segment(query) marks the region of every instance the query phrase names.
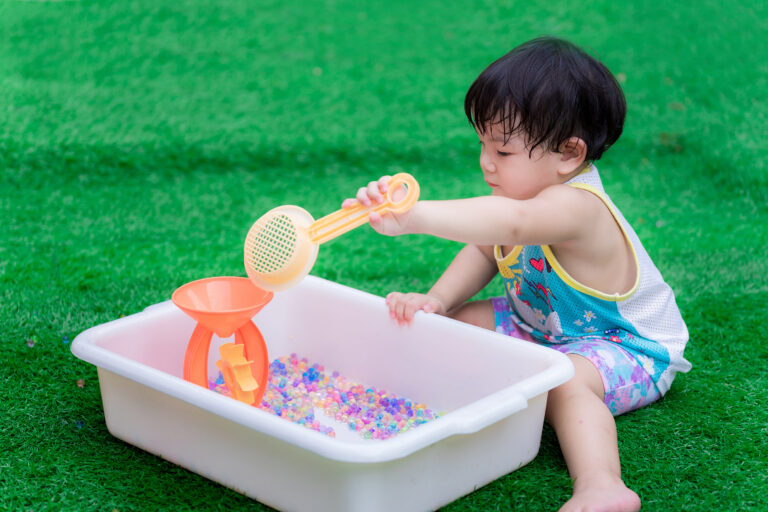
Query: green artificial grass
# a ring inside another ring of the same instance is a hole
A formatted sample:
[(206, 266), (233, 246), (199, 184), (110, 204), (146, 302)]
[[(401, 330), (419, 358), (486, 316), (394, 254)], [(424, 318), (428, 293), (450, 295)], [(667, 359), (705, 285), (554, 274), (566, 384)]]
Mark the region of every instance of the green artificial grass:
[[(694, 370), (679, 376), (663, 401), (617, 419), (624, 478), (642, 497), (645, 510), (768, 510), (766, 339), (768, 211), (766, 116), (768, 9), (759, 2), (680, 1), (671, 3), (590, 1), (362, 2), (325, 0), (320, 2), (144, 0), (126, 2), (8, 1), (0, 3), (0, 406), (0, 509), (17, 511), (267, 510), (256, 502), (111, 437), (104, 423), (95, 368), (71, 356), (69, 342), (81, 331), (168, 299), (177, 285), (213, 275), (242, 275), (242, 241), (249, 226), (261, 213), (278, 204), (301, 204), (316, 216), (332, 211), (361, 183), (385, 173), (407, 170), (420, 180), (423, 199), (450, 198), (486, 193), (477, 167), (477, 139), (463, 116), (462, 99), (469, 84), (486, 65), (519, 42), (544, 33), (565, 37), (592, 50), (612, 69), (624, 87), (630, 109), (624, 135), (599, 163), (607, 188), (674, 289), (692, 336), (686, 354)], [(458, 245), (424, 236), (385, 238), (364, 227), (324, 246), (312, 274), (377, 294), (395, 290), (426, 291), (458, 249)], [(540, 454), (532, 463), (445, 507), (447, 511), (554, 510), (570, 495), (570, 482), (553, 433), (545, 426)]]

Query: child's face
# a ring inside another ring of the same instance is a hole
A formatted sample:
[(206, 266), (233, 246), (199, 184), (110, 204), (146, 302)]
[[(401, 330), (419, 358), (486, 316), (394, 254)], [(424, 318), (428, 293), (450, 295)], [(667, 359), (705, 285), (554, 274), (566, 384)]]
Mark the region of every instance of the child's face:
[(490, 126), (484, 133), (477, 132), (481, 145), (480, 164), (485, 180), (492, 189), (492, 195), (498, 195), (520, 200), (533, 198), (546, 187), (562, 182), (562, 176), (558, 172), (562, 162), (562, 155), (546, 150), (539, 146), (532, 152), (527, 148), (522, 134), (513, 134), (505, 143), (505, 135), (499, 124)]

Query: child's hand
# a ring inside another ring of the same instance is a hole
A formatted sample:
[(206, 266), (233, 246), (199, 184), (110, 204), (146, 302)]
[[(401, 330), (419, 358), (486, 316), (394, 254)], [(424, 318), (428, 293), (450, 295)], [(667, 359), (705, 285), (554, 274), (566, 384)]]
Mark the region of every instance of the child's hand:
[(440, 300), (434, 297), (425, 294), (392, 292), (386, 296), (386, 303), (389, 308), (391, 318), (397, 320), (399, 325), (407, 324), (411, 324), (414, 316), (417, 311), (421, 310), (427, 313), (436, 313), (442, 315), (446, 315), (446, 309)]
[[(384, 176), (376, 181), (372, 181), (365, 187), (359, 188), (355, 198), (350, 198), (343, 201), (342, 208), (349, 208), (359, 203), (366, 207), (371, 207), (385, 202), (388, 189), (388, 182), (392, 176)], [(385, 235), (393, 236), (405, 233), (406, 220), (408, 212), (397, 214), (388, 212), (383, 215), (372, 211), (369, 215), (369, 220), (372, 227), (378, 232)], [(396, 203), (402, 200), (408, 192), (403, 185), (392, 193), (392, 201)]]

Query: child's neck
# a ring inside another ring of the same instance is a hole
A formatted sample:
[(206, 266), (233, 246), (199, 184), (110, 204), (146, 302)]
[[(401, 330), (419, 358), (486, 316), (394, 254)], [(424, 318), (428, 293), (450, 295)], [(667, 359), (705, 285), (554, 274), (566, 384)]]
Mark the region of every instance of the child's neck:
[(566, 183), (586, 170), (590, 168), (592, 162), (585, 161), (576, 169), (570, 173), (562, 176), (562, 180), (561, 183)]

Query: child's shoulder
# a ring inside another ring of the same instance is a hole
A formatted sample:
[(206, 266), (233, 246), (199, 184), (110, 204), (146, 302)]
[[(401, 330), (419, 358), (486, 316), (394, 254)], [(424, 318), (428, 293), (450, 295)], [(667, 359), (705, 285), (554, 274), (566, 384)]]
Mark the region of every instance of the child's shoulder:
[(594, 216), (599, 214), (605, 209), (604, 194), (602, 190), (587, 184), (569, 181), (563, 184), (550, 186), (541, 191), (536, 197), (551, 214), (556, 216), (559, 214), (571, 216), (575, 219)]

